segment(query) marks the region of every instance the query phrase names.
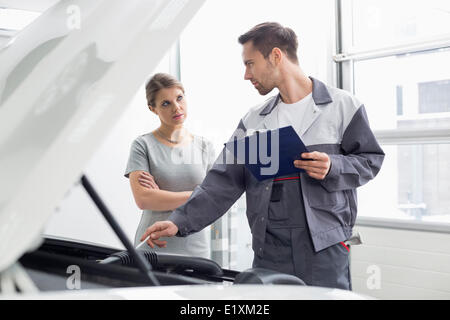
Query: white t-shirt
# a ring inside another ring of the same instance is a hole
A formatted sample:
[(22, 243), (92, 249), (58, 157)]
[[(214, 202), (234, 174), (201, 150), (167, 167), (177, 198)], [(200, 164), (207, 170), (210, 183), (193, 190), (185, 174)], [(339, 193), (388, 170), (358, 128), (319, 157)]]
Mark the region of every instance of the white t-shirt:
[(278, 124), (280, 128), (288, 126), (292, 126), (299, 136), (301, 131), (304, 116), (310, 104), (313, 103), (312, 94), (311, 93), (299, 101), (295, 103), (291, 104), (284, 104), (281, 100), (277, 107)]

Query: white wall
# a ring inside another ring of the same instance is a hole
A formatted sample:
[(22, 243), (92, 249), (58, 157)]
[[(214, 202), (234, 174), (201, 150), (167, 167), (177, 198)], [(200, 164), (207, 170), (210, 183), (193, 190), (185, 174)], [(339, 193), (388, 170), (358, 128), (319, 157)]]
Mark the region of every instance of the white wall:
[(242, 47), (238, 42), (238, 37), (260, 23), (270, 21), (278, 22), (293, 29), (299, 38), (299, 48), (298, 52), (300, 64), (306, 73), (332, 85), (335, 83), (334, 66), (331, 57), (335, 49), (334, 18), (334, 0), (309, 1), (305, 0), (279, 0), (275, 2), (266, 0), (227, 1), (219, 0), (208, 0), (183, 32), (181, 38), (181, 78), (186, 88), (190, 109), (190, 118), (188, 124), (193, 131), (198, 131), (214, 140), (219, 148), (223, 142), (229, 138), (238, 124), (241, 117), (252, 107), (278, 92), (275, 91), (264, 97), (260, 96), (249, 81), (244, 81), (244, 67), (242, 59)]
[[(132, 141), (138, 136), (151, 131), (159, 125), (159, 119), (148, 110), (145, 95), (144, 83), (129, 104), (124, 114), (117, 124), (113, 127), (108, 137), (100, 148), (93, 156), (85, 171), (86, 175), (98, 192), (105, 203), (133, 243), (136, 229), (140, 219), (141, 213), (134, 202), (128, 179), (123, 176), (126, 166)], [(120, 248), (124, 248), (81, 185), (77, 184), (68, 192), (46, 227), (45, 234), (97, 243)], [(158, 72), (169, 72), (170, 60), (169, 52), (157, 68)]]
[[(180, 46), (181, 50), (181, 79), (185, 87), (189, 106), (189, 119), (187, 125), (193, 131), (213, 140), (217, 151), (221, 150), (225, 142), (236, 128), (240, 120), (250, 108), (264, 101), (271, 96), (277, 94), (276, 90), (265, 97), (259, 95), (250, 82), (244, 80), (244, 67), (242, 59), (242, 47), (238, 42), (238, 37), (260, 23), (270, 21), (278, 22), (293, 29), (299, 38), (299, 48), (298, 53), (300, 65), (306, 73), (330, 84), (335, 85), (334, 67), (331, 57), (335, 48), (334, 19), (334, 0), (307, 1), (303, 0), (280, 0), (276, 2), (265, 0), (226, 1), (220, 0), (208, 0), (182, 34)], [(253, 256), (250, 231), (245, 213), (245, 199), (242, 200), (237, 210), (232, 215), (230, 223), (231, 228), (230, 267), (237, 270), (242, 270), (251, 267)]]
[(355, 228), (361, 232), (364, 245), (351, 247), (351, 271), (354, 291), (382, 299), (450, 299), (450, 240), (450, 234), (442, 233), (392, 229), (361, 226)]

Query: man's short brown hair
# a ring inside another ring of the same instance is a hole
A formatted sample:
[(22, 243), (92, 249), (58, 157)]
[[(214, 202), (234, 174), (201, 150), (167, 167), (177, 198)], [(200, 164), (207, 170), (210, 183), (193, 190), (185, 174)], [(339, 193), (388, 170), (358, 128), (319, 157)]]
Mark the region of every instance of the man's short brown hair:
[(298, 64), (298, 59), (297, 55), (298, 43), (297, 37), (294, 31), (275, 22), (266, 22), (257, 25), (246, 33), (240, 36), (238, 40), (240, 44), (244, 45), (246, 42), (252, 41), (254, 47), (261, 52), (265, 59), (267, 58), (275, 47), (276, 47), (285, 52), (291, 61)]

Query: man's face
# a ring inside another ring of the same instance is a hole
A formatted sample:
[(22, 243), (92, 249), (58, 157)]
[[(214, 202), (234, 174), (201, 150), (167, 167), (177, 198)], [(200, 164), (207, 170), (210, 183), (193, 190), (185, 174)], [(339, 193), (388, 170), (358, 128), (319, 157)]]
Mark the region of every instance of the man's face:
[(274, 74), (275, 69), (268, 59), (266, 60), (261, 52), (254, 48), (253, 43), (250, 41), (243, 45), (243, 52), (242, 54), (245, 67), (245, 72), (244, 79), (251, 81), (251, 82), (261, 95), (266, 95), (272, 91), (275, 87), (275, 83)]

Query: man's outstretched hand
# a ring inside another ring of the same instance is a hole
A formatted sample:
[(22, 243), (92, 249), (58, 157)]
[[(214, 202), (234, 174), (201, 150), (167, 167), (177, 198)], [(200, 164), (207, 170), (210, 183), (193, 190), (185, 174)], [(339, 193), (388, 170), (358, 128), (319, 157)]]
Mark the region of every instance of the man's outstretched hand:
[(160, 247), (165, 247), (168, 242), (159, 240), (159, 238), (164, 237), (170, 237), (175, 236), (178, 231), (178, 227), (174, 223), (170, 221), (159, 221), (150, 226), (143, 235), (140, 240), (144, 241), (146, 237), (150, 235), (150, 237), (147, 241), (147, 243), (151, 248), (155, 248), (155, 244)]

